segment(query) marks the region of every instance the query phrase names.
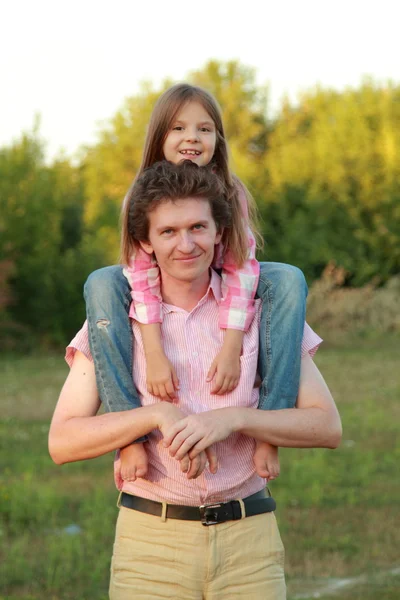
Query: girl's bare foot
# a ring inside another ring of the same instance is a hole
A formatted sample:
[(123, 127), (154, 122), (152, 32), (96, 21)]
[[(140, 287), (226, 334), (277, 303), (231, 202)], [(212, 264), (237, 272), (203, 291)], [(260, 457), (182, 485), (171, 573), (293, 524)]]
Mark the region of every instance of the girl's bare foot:
[(148, 463), (147, 454), (143, 443), (133, 443), (120, 450), (121, 466), (121, 476), (123, 480), (132, 482), (139, 478), (144, 477), (147, 473)]
[(278, 452), (278, 448), (269, 444), (270, 443), (257, 441), (256, 444), (256, 449), (253, 458), (253, 460), (257, 474), (269, 481), (274, 479), (279, 476), (280, 470), (280, 466)]

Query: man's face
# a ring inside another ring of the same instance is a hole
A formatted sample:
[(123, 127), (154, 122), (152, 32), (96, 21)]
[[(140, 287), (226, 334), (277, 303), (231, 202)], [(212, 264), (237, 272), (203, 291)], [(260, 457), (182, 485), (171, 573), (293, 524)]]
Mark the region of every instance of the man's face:
[(160, 203), (156, 209), (149, 213), (149, 242), (141, 242), (142, 248), (149, 254), (154, 252), (162, 275), (184, 282), (194, 282), (203, 279), (208, 281), (208, 270), (213, 260), (215, 245), (220, 242), (222, 233), (217, 232), (216, 224), (213, 218), (208, 200), (191, 198), (175, 201), (177, 202), (168, 201)]

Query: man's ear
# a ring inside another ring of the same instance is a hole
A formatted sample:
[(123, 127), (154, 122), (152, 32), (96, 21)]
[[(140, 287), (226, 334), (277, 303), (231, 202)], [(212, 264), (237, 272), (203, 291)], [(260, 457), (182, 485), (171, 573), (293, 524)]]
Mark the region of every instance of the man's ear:
[(220, 231), (217, 232), (215, 241), (215, 245), (219, 244), (222, 238), (224, 232), (224, 228), (221, 228)]
[(153, 254), (153, 248), (149, 241), (139, 241), (140, 245), (144, 251), (148, 254)]

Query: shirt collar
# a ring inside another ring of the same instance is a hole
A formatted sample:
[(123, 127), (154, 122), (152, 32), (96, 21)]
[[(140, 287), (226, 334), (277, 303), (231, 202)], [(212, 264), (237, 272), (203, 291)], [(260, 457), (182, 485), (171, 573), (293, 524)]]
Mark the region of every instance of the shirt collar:
[[(221, 300), (222, 295), (221, 286), (222, 280), (220, 276), (210, 267), (210, 280), (209, 285), (205, 294), (199, 301), (197, 305), (198, 306), (206, 300), (210, 293), (212, 293), (216, 302), (219, 304)], [(173, 305), (162, 302), (163, 313), (178, 312), (182, 311), (187, 312), (182, 309)]]
[(211, 270), (211, 275), (209, 287), (208, 286), (207, 295), (211, 290), (216, 300), (218, 303), (221, 301), (222, 293), (221, 287), (222, 281), (221, 277), (211, 267), (210, 272)]

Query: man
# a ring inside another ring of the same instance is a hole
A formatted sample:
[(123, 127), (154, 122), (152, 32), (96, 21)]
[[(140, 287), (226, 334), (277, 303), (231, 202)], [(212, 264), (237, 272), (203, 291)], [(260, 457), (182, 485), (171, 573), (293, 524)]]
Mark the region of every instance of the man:
[[(297, 408), (270, 412), (257, 410), (258, 390), (254, 387), (258, 353), (258, 324), (256, 319), (244, 337), (240, 381), (236, 389), (225, 396), (210, 395), (211, 383), (206, 381), (210, 356), (214, 356), (223, 341), (218, 322), (218, 304), (221, 294), (220, 277), (210, 269), (215, 247), (229, 223), (229, 211), (217, 176), (210, 170), (192, 165), (175, 166), (165, 162), (147, 169), (134, 186), (129, 207), (128, 227), (133, 243), (154, 255), (160, 268), (164, 318), (162, 326), (164, 349), (175, 368), (180, 381), (179, 399), (173, 404), (159, 401), (147, 392), (145, 362), (138, 324), (134, 323), (134, 380), (141, 397), (142, 407), (125, 412), (97, 415), (99, 404), (94, 371), (87, 348), (87, 332), (83, 329), (74, 341), (75, 357), (55, 411), (50, 431), (49, 446), (52, 459), (58, 464), (94, 457), (125, 446), (141, 435), (149, 434), (147, 448), (149, 467), (146, 478), (123, 483), (111, 571), (110, 598), (115, 600), (167, 598), (216, 600), (241, 598), (281, 600), (286, 597), (283, 567), (284, 552), (273, 511), (276, 504), (265, 492), (265, 482), (255, 472), (252, 460), (256, 439), (278, 446), (336, 448), (341, 438), (340, 418), (328, 389), (308, 353), (302, 358), (301, 379)], [(313, 333), (306, 333), (308, 346), (313, 346)]]

